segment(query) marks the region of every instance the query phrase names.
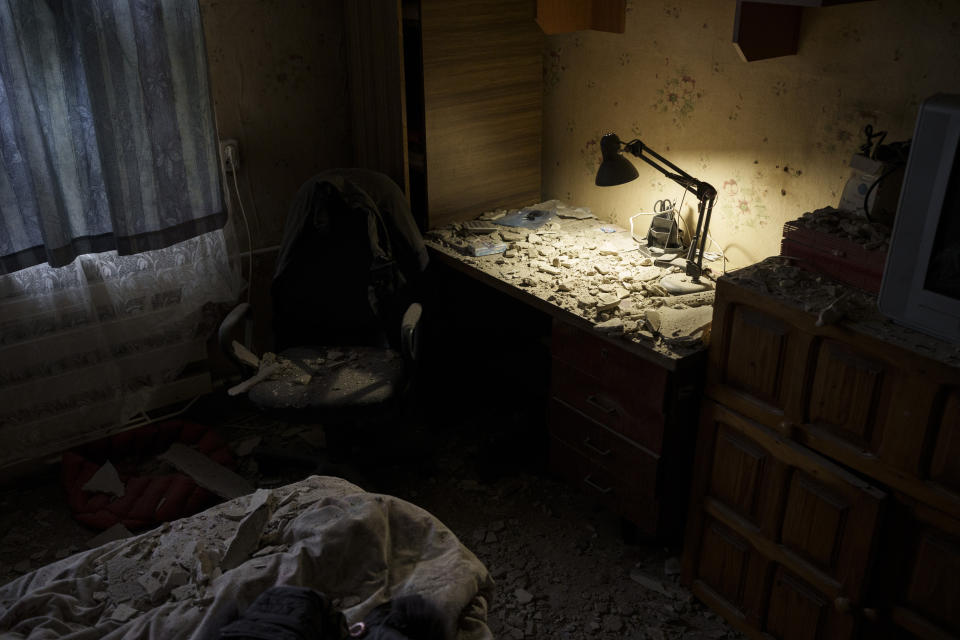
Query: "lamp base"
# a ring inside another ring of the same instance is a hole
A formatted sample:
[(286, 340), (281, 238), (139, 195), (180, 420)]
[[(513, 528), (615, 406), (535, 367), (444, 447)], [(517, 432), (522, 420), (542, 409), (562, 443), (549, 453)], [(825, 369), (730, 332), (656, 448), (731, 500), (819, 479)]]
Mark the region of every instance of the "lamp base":
[(659, 282), (668, 292), (674, 295), (680, 295), (705, 291), (713, 289), (713, 283), (702, 277), (699, 282), (694, 282), (691, 276), (681, 273), (673, 273), (663, 276)]

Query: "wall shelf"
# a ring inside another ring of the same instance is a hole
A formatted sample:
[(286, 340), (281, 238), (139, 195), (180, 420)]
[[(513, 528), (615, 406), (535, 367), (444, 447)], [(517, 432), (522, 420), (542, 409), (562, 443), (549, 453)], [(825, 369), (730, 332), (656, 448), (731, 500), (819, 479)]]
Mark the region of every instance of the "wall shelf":
[(625, 28), (626, 0), (536, 0), (536, 21), (544, 33), (548, 35), (567, 33), (582, 30), (596, 30), (624, 34)]
[(737, 0), (734, 23), (733, 44), (744, 61), (751, 61), (796, 54), (799, 47), (800, 24), (804, 7), (821, 7), (867, 1), (868, 0), (768, 0), (761, 2), (742, 0)]

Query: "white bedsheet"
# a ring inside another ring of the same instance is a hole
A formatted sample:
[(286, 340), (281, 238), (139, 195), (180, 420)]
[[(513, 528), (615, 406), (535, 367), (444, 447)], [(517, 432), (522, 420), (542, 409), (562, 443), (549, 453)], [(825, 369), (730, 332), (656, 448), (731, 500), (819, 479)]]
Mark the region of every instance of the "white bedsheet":
[(140, 535), (108, 544), (44, 566), (0, 588), (0, 638), (95, 640), (164, 640), (216, 638), (218, 629), (246, 608), (260, 592), (276, 584), (308, 586), (331, 597), (350, 622), (361, 619), (371, 609), (395, 596), (419, 593), (442, 609), (451, 639), (467, 640), (493, 638), (485, 622), (493, 583), (484, 565), (436, 518), (423, 509), (395, 497), (369, 493), (340, 478), (314, 476), (282, 488), (258, 491)]

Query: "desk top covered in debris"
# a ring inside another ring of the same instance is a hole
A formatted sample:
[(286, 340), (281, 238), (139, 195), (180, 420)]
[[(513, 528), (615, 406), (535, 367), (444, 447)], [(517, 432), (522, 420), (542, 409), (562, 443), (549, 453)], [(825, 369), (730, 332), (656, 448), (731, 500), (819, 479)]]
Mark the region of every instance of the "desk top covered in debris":
[[(658, 282), (663, 275), (682, 270), (678, 267), (658, 267), (632, 238), (629, 231), (594, 218), (563, 217), (558, 215), (536, 229), (500, 225), (490, 234), (471, 232), (458, 223), (427, 232), (426, 243), (435, 258), (560, 319), (592, 330), (608, 339), (621, 341), (628, 350), (671, 369), (687, 357), (704, 351), (712, 314), (713, 291), (683, 295), (670, 295)], [(477, 220), (490, 220), (509, 212), (499, 211), (482, 214)], [(471, 255), (486, 247), (494, 252), (487, 255)]]

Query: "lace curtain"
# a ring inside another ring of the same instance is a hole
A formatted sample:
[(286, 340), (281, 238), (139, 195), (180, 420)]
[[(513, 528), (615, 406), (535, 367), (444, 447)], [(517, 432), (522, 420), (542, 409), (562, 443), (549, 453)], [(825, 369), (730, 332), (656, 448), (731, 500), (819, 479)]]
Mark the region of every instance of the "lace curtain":
[(228, 261), (227, 242), (220, 230), (161, 249), (132, 256), (119, 256), (114, 252), (82, 256), (66, 267), (35, 266), (0, 278), (0, 466), (58, 451), (115, 430), (141, 412), (209, 390), (206, 341), (226, 309), (236, 301), (241, 283)]

